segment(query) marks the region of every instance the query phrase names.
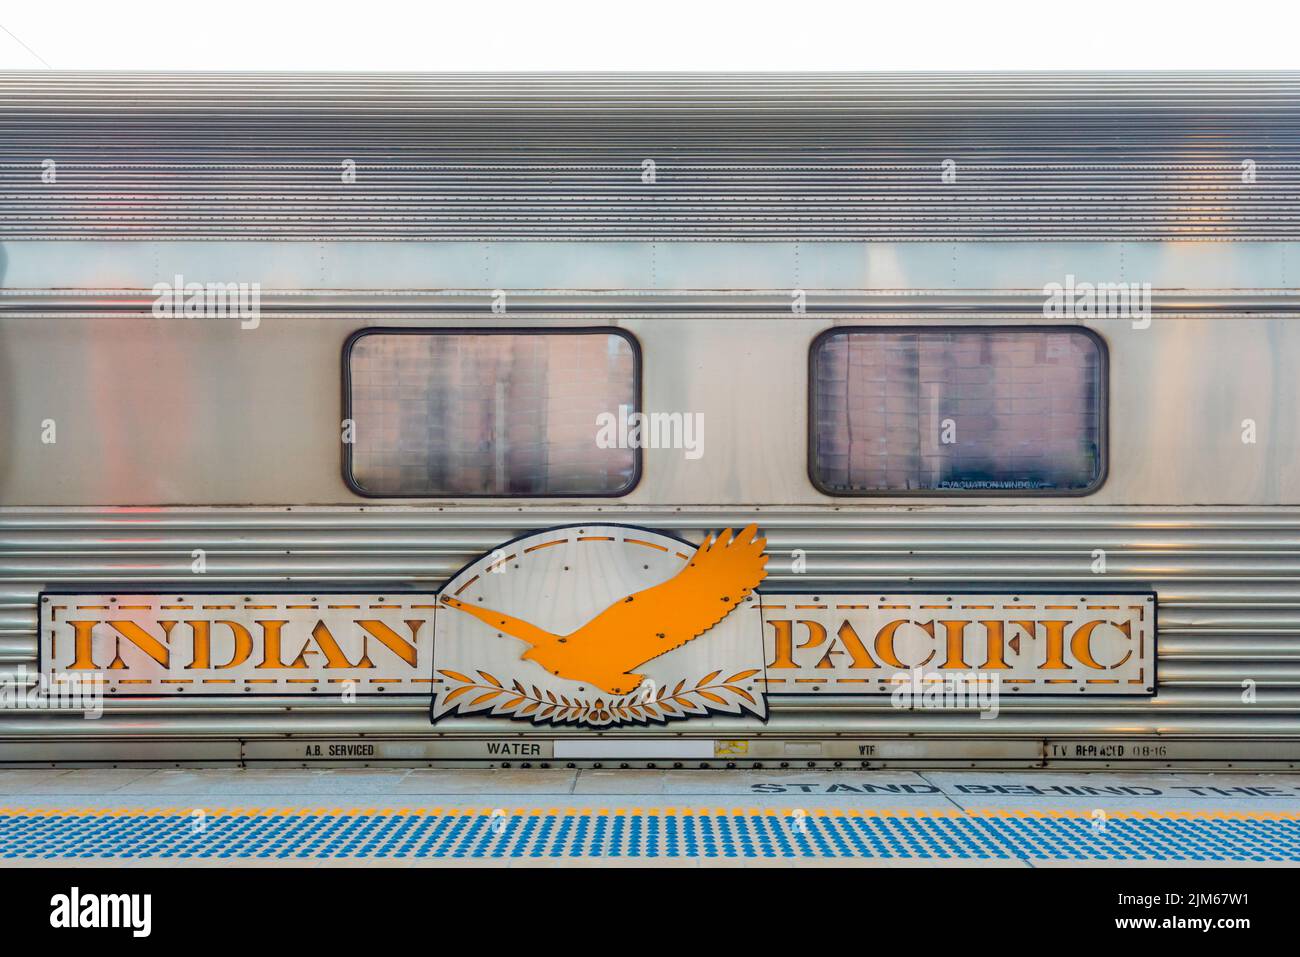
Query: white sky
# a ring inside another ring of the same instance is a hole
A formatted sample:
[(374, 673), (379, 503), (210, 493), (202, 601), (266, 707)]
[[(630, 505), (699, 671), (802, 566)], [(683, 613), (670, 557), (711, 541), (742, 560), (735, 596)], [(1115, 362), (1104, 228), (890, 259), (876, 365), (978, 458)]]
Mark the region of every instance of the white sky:
[(855, 70), (1137, 69), (1296, 69), (1300, 62), (1300, 5), (1291, 0), (1155, 2), (1151, 0), (964, 0), (857, 0), (454, 0), (214, 0), (55, 0), (0, 4), (0, 69), (43, 69), (42, 63), (4, 31), (10, 31), (54, 68), (136, 70)]

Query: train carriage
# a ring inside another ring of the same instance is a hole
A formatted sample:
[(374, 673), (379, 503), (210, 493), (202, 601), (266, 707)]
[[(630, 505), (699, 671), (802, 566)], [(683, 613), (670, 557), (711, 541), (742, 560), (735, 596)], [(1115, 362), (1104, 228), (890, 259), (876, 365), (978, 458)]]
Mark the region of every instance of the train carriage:
[[(130, 75), (0, 73), (0, 670), (0, 760), (8, 764), (1013, 767), (1294, 767), (1300, 760), (1300, 327), (1294, 318), (1300, 278), (1300, 81), (1294, 74), (654, 75)], [(95, 713), (51, 703), (62, 681), (103, 698)]]

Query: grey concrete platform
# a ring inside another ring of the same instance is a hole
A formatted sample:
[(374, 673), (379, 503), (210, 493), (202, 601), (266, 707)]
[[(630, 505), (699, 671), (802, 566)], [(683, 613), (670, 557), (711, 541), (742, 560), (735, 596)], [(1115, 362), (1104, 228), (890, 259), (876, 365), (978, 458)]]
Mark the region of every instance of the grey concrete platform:
[(335, 808), (344, 810), (458, 808), (621, 808), (898, 809), (952, 811), (1092, 812), (1187, 811), (1202, 813), (1300, 813), (1300, 774), (1116, 772), (948, 771), (549, 770), (299, 769), (113, 769), (0, 769), (0, 804), (9, 808), (102, 810)]
[(699, 770), (149, 769), (0, 769), (0, 853), (6, 866), (171, 867), (269, 866), (642, 867), (1181, 867), (1233, 862), (1258, 866), (1300, 866), (1300, 774), (980, 771)]

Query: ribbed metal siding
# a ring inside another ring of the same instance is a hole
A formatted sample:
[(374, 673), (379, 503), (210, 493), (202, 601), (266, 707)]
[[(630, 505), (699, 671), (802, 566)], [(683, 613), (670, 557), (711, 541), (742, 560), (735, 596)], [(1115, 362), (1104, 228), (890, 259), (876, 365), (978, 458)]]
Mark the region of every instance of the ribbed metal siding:
[[(947, 587), (968, 583), (1151, 584), (1159, 593), (1159, 694), (1153, 699), (1046, 699), (1008, 701), (994, 722), (967, 714), (894, 711), (886, 699), (775, 699), (764, 734), (928, 732), (990, 737), (1047, 733), (1300, 736), (1300, 515), (1292, 510), (1125, 510), (1021, 507), (975, 508), (670, 511), (439, 508), (33, 511), (0, 513), (0, 669), (35, 666), (36, 595), (41, 588), (80, 588), (95, 583), (168, 582), (193, 585), (190, 550), (205, 548), (209, 567), (202, 586), (357, 584), (388, 590), (395, 585), (432, 589), (469, 559), (532, 527), (599, 519), (654, 526), (696, 538), (704, 531), (755, 519), (768, 533), (773, 585), (908, 582)], [(415, 697), (347, 707), (332, 699), (154, 699), (113, 702), (102, 720), (84, 721), (76, 714), (0, 711), (0, 738), (59, 736), (173, 737), (180, 736), (242, 737), (286, 733), (431, 735), (424, 700)], [(439, 733), (501, 733), (502, 723), (470, 718), (439, 727)], [(697, 718), (673, 731), (713, 734), (727, 723)], [(796, 547), (807, 552), (807, 575), (789, 575), (789, 555)], [(1091, 576), (1092, 549), (1107, 550), (1107, 576)], [(1257, 682), (1258, 702), (1242, 704), (1244, 679)]]
[[(0, 73), (0, 238), (676, 239), (1289, 239), (1300, 233), (1300, 73), (1189, 74), (433, 75), (132, 74)], [(58, 163), (58, 183), (42, 183), (40, 163)], [(356, 184), (340, 181), (345, 158), (359, 165)], [(657, 163), (656, 183), (642, 183), (642, 162)], [(943, 161), (956, 162), (957, 182), (942, 182)], [(1257, 163), (1254, 183), (1242, 182), (1245, 160)]]

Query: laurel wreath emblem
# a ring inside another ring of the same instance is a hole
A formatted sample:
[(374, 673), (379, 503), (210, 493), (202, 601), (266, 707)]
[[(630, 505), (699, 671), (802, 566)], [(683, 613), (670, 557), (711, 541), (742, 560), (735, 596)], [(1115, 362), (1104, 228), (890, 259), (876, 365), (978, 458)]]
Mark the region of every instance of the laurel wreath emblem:
[(748, 706), (757, 707), (755, 696), (737, 683), (753, 677), (760, 669), (748, 669), (721, 680), (722, 670), (713, 671), (689, 686), (685, 678), (670, 690), (667, 685), (637, 689), (623, 696), (586, 698), (540, 690), (535, 684), (527, 688), (516, 679), (507, 684), (488, 672), (477, 670), (478, 679), (454, 671), (438, 670), (449, 683), (441, 698), (443, 705), (459, 700), (458, 710), (462, 713), (484, 710), (492, 714), (531, 719), (534, 723), (581, 724), (592, 726), (663, 723), (673, 718), (707, 714), (716, 709), (738, 714)]

